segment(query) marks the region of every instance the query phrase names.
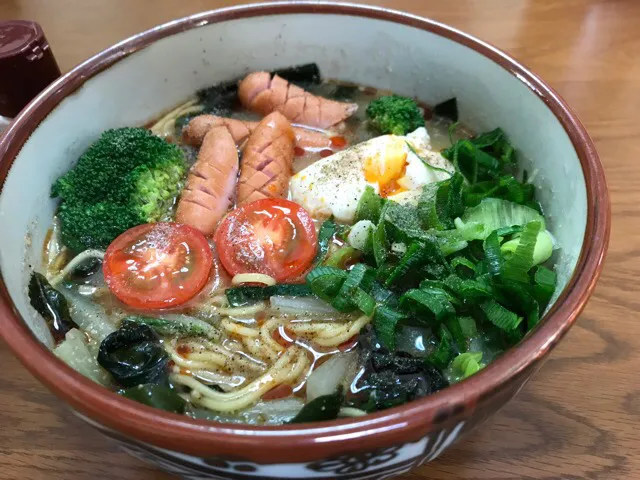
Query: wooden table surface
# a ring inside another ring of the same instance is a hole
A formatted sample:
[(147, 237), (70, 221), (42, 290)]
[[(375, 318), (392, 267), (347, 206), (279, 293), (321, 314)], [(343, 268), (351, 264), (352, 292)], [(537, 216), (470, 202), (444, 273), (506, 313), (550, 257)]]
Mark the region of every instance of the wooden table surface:
[[(480, 431), (445, 453), (440, 459), (402, 478), (406, 480), (491, 479), (590, 479), (615, 480), (640, 479), (640, 321), (636, 316), (640, 303), (637, 295), (640, 271), (640, 229), (636, 226), (640, 216), (640, 0), (381, 0), (368, 3), (401, 9), (447, 23), (490, 42), (513, 55), (555, 87), (580, 116), (594, 140), (605, 167), (613, 205), (613, 225), (610, 251), (601, 281), (582, 316), (533, 381)], [(0, 479), (56, 479), (95, 480), (116, 478), (122, 480), (161, 480), (173, 478), (119, 451), (114, 445), (87, 426), (24, 370), (4, 345), (0, 344), (1, 385), (0, 390)], [(232, 1), (120, 0), (0, 0), (0, 19), (21, 18), (37, 20), (43, 27), (63, 72), (102, 49), (141, 30), (184, 15), (237, 3)]]

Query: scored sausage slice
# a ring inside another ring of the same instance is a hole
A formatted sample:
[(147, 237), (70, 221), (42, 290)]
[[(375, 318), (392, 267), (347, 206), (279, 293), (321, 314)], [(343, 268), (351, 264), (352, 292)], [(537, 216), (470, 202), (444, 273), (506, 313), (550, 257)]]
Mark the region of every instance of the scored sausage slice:
[(288, 120), (281, 113), (275, 112), (262, 119), (249, 138), (243, 154), (237, 193), (237, 204), (240, 205), (264, 198), (283, 198), (287, 196), (289, 182), (292, 172), (292, 166), (295, 138), (293, 130)]
[[(199, 147), (209, 129), (215, 126), (225, 126), (233, 137), (236, 144), (241, 144), (259, 124), (259, 122), (246, 121), (204, 114), (193, 118), (183, 130), (183, 139), (185, 143), (195, 147)], [(303, 128), (294, 127), (293, 129), (296, 139), (296, 145), (303, 149), (320, 149), (331, 148), (331, 138), (323, 133)]]
[(335, 101), (316, 96), (290, 83), (277, 75), (273, 76), (268, 72), (255, 72), (242, 79), (238, 86), (238, 95), (242, 105), (251, 110), (264, 115), (277, 111), (293, 122), (321, 128), (328, 128), (347, 119), (358, 110), (358, 104)]
[(212, 127), (224, 127), (228, 130), (236, 144), (239, 144), (246, 139), (256, 126), (258, 122), (249, 122), (207, 114), (203, 114), (192, 118), (182, 132), (184, 142), (195, 147), (200, 147), (205, 136)]
[(239, 166), (239, 159), (235, 141), (227, 128), (223, 126), (218, 126), (210, 129), (205, 135), (196, 161), (190, 170), (186, 184), (179, 201), (176, 214), (176, 222), (186, 224), (196, 228), (206, 235), (213, 234), (218, 223), (228, 210), (233, 200)]

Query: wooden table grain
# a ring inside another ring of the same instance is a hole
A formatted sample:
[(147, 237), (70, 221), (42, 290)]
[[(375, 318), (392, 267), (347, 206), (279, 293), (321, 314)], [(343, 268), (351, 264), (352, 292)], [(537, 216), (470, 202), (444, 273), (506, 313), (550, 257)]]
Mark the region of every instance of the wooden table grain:
[[(532, 382), (481, 430), (444, 454), (439, 460), (405, 476), (403, 480), (496, 479), (574, 479), (617, 480), (640, 479), (640, 330), (638, 290), (640, 271), (640, 227), (640, 92), (640, 0), (381, 0), (368, 3), (405, 10), (453, 25), (507, 51), (547, 80), (574, 107), (595, 141), (605, 167), (613, 204), (613, 225), (610, 251), (601, 281), (579, 321)], [(119, 451), (113, 444), (83, 423), (39, 383), (12, 357), (5, 345), (0, 345), (0, 479), (161, 480), (173, 478)], [(63, 71), (127, 36), (173, 18), (237, 3), (232, 1), (118, 0), (0, 0), (0, 19), (23, 18), (40, 21)]]

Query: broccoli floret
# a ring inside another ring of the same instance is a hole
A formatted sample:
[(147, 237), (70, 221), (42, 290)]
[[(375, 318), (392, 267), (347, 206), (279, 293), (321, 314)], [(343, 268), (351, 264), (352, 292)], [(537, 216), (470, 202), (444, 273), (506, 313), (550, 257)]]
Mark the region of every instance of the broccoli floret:
[(395, 95), (381, 97), (372, 101), (368, 106), (366, 111), (370, 124), (381, 133), (385, 134), (404, 135), (416, 129), (425, 125), (422, 111), (418, 106), (415, 101), (409, 98)]
[(159, 220), (165, 215), (179, 193), (186, 170), (186, 164), (181, 150), (142, 128), (120, 128), (106, 131), (80, 158), (73, 168), (54, 183), (50, 196), (62, 198), (58, 213), (61, 224), (62, 242), (74, 251), (92, 248), (104, 249), (117, 236), (133, 226)]

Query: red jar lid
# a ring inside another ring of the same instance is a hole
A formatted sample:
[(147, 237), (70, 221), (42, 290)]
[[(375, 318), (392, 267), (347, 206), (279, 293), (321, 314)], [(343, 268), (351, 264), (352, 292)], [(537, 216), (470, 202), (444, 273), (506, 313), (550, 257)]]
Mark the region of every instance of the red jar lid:
[(43, 31), (38, 23), (30, 21), (18, 20), (0, 21), (0, 115), (13, 117), (37, 95), (53, 81), (60, 76), (60, 71)]

